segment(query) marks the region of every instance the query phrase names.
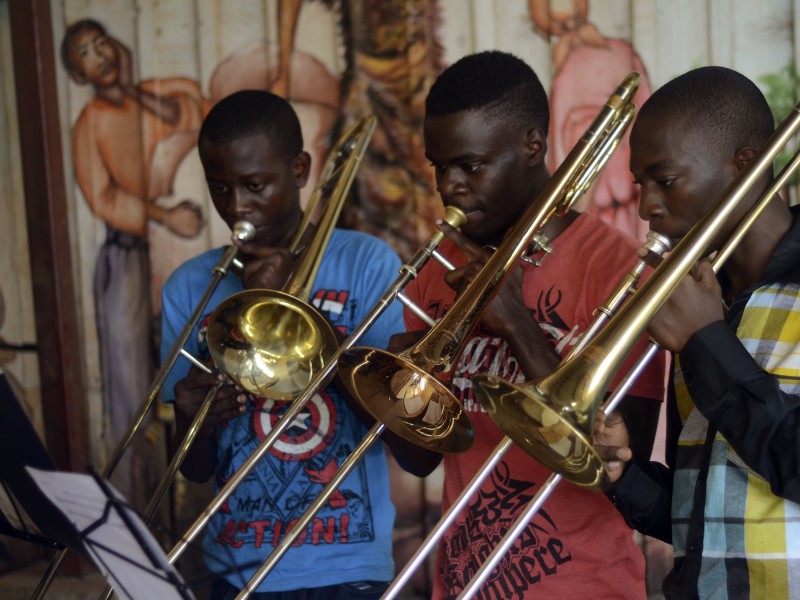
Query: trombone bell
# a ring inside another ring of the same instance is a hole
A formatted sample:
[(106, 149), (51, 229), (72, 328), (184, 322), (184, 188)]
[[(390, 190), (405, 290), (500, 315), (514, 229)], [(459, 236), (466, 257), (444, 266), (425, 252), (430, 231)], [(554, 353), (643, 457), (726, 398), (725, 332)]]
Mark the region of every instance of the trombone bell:
[(339, 359), (338, 369), (341, 380), (354, 400), (391, 431), (416, 445), (442, 453), (464, 452), (471, 447), (474, 434), (469, 419), (458, 401), (443, 383), (403, 356), (372, 348), (360, 347), (345, 352)]
[(246, 290), (230, 297), (215, 310), (208, 322), (207, 339), (211, 356), (219, 369), (228, 374), (249, 393), (277, 400), (291, 400), (303, 390), (338, 347), (335, 335), (328, 322), (304, 302), (285, 292), (261, 290)]
[(556, 410), (548, 401), (546, 396), (534, 385), (516, 385), (493, 375), (479, 374), (472, 378), (476, 398), (507, 436), (542, 464), (575, 484), (592, 489), (602, 489), (607, 486), (608, 480), (604, 462), (593, 448), (591, 431), (594, 421), (594, 412), (579, 412), (570, 403)]

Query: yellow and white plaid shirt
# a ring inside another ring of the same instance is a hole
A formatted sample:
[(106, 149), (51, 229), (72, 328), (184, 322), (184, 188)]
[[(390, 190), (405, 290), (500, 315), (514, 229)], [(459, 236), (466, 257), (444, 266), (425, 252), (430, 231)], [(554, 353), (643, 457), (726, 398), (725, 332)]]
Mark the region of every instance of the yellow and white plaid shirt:
[[(773, 428), (752, 429), (763, 434), (763, 439), (749, 439), (737, 445), (745, 458), (740, 457), (725, 437), (726, 425), (715, 422), (722, 431), (716, 433), (710, 449), (706, 444), (709, 423), (692, 400), (689, 391), (692, 387), (691, 370), (687, 371), (688, 387), (681, 368), (677, 365), (674, 380), (678, 411), (683, 425), (677, 447), (672, 506), (673, 540), (677, 571), (685, 563), (698, 560), (697, 593), (700, 598), (758, 598), (773, 600), (800, 597), (800, 505), (773, 493), (767, 477), (786, 495), (796, 498), (798, 472), (793, 479), (780, 471), (765, 473), (764, 465), (780, 455), (782, 442), (790, 445), (783, 448), (797, 455), (800, 436), (796, 423), (789, 419)], [(772, 375), (780, 390), (770, 395), (770, 403), (780, 398), (784, 406), (771, 407), (765, 399), (736, 392), (741, 402), (728, 400), (727, 411), (741, 411), (730, 418), (740, 426), (731, 426), (730, 439), (741, 436), (751, 422), (770, 423), (755, 413), (787, 410), (800, 403), (800, 283), (766, 284), (755, 290), (747, 301), (735, 334), (760, 368)], [(706, 488), (701, 533), (690, 526), (695, 505), (695, 489), (706, 480)], [(745, 380), (729, 384), (747, 389), (749, 373), (732, 373)], [(715, 403), (714, 399), (698, 398), (698, 404), (709, 414), (706, 402)], [(794, 427), (793, 432), (782, 432), (780, 426)], [(724, 380), (717, 391), (727, 394)]]

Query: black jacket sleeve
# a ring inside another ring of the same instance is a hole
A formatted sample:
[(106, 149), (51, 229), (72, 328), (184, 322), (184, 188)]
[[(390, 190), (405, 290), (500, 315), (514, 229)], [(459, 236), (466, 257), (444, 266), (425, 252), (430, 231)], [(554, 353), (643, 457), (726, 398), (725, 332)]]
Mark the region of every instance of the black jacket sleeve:
[(630, 464), (621, 478), (607, 490), (606, 494), (622, 515), (629, 526), (646, 535), (671, 543), (671, 518), (672, 472), (668, 467), (656, 462), (637, 463)]

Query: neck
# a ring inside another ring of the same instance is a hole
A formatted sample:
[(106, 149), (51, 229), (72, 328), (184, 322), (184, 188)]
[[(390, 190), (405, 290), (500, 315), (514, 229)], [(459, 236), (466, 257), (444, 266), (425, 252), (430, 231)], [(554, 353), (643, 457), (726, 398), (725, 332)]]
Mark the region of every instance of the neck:
[(121, 106), (124, 102), (124, 92), (120, 86), (113, 86), (109, 87), (95, 87), (95, 96), (115, 106)]
[(571, 223), (581, 214), (574, 210), (570, 209), (565, 216), (561, 216), (555, 215), (551, 217), (543, 229), (542, 233), (548, 241), (553, 241), (564, 231), (568, 228)]
[(775, 196), (763, 213), (756, 221), (730, 255), (723, 268), (726, 277), (729, 283), (729, 288), (726, 292), (726, 300), (730, 300), (750, 286), (756, 283), (762, 279), (766, 268), (777, 247), (792, 225), (793, 221), (792, 216), (786, 205), (779, 196)]

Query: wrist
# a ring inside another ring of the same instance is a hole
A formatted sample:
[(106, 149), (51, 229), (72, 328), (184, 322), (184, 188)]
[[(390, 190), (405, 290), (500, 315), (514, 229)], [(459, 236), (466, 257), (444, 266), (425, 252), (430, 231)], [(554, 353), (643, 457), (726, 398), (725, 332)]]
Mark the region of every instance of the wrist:
[(159, 223), (165, 223), (168, 211), (164, 208), (156, 204), (148, 203), (147, 210), (148, 218)]

